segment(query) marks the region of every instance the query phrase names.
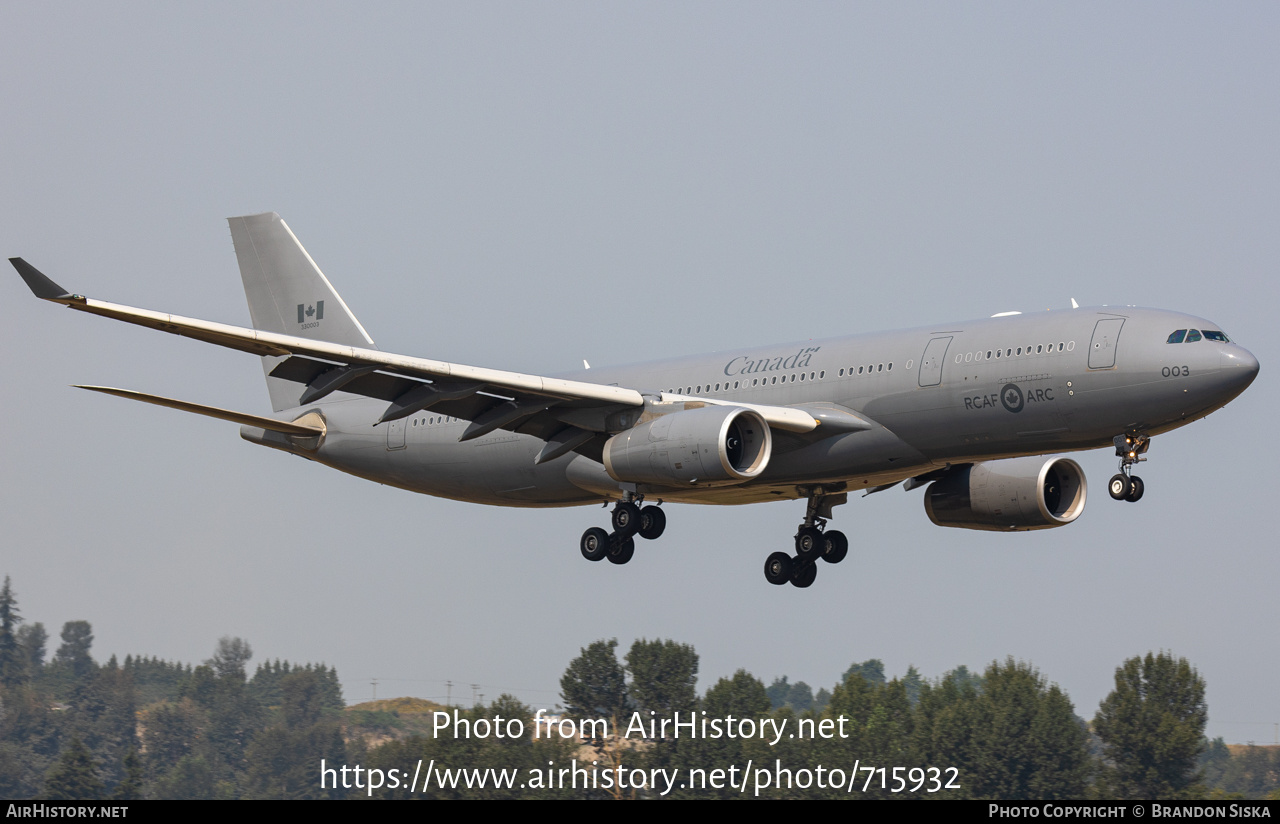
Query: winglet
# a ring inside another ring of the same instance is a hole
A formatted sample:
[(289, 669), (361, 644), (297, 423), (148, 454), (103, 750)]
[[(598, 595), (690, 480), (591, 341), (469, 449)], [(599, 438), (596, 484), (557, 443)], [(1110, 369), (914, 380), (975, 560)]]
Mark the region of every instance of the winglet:
[(12, 264), (35, 295), (40, 298), (48, 300), (55, 300), (70, 297), (70, 293), (50, 279), (33, 266), (20, 257), (9, 258)]

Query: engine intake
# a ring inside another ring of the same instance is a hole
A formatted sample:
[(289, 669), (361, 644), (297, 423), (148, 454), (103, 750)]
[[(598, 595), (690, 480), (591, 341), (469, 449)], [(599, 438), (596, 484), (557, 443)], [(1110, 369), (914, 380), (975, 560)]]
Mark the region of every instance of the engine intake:
[(707, 486), (732, 485), (757, 477), (766, 468), (771, 452), (771, 430), (761, 415), (749, 408), (728, 406), (705, 406), (671, 413), (640, 424), (609, 439), (603, 450), (603, 462), (609, 475), (616, 481), (672, 486)]
[(930, 519), (938, 526), (997, 531), (1021, 531), (1058, 527), (1073, 522), (1083, 510), (1087, 494), (1087, 483), (1082, 469), (1075, 461), (1065, 458), (1028, 457), (985, 462), (956, 468), (929, 487), (924, 498), (925, 509)]

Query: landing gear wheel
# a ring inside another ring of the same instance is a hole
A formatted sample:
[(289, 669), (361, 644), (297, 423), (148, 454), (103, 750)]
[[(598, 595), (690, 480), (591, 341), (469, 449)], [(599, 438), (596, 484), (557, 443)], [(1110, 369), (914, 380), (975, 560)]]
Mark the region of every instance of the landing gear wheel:
[(654, 540), (661, 536), (665, 530), (666, 522), (665, 513), (659, 507), (650, 505), (641, 509), (639, 515), (639, 528), (638, 533), (643, 539)]
[(798, 558), (802, 560), (812, 560), (825, 549), (825, 539), (823, 533), (815, 527), (802, 527), (795, 538), (795, 547)]
[(824, 533), (825, 543), (821, 557), (825, 561), (832, 564), (838, 563), (846, 557), (848, 550), (848, 538), (841, 532), (833, 530)]
[(627, 535), (634, 535), (641, 526), (640, 509), (633, 503), (624, 501), (617, 504), (612, 513), (612, 524), (615, 532)]
[(1109, 482), (1109, 493), (1112, 498), (1116, 500), (1126, 500), (1131, 493), (1133, 486), (1131, 479), (1122, 473), (1112, 477)]
[(793, 566), (791, 556), (784, 552), (775, 552), (768, 557), (764, 566), (765, 576), (769, 583), (776, 585), (784, 585), (790, 580)]
[(609, 534), (599, 527), (588, 528), (583, 534), (580, 543), (580, 549), (583, 557), (590, 561), (601, 561), (609, 550)]
[(635, 549), (635, 542), (633, 537), (616, 535), (610, 537), (608, 551), (606, 556), (609, 562), (619, 565), (626, 564), (633, 556)]
[(813, 584), (816, 578), (817, 568), (814, 562), (807, 562), (796, 566), (793, 570), (790, 581), (792, 585), (798, 588), (806, 588)]
[(1125, 500), (1129, 502), (1136, 502), (1142, 498), (1144, 491), (1144, 483), (1140, 477), (1135, 476), (1131, 476), (1129, 480), (1131, 488)]

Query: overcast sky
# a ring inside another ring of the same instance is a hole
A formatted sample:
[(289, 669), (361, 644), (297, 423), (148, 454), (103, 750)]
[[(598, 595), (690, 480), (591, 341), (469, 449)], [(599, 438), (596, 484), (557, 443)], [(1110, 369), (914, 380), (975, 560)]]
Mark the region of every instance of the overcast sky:
[(851, 536), (851, 556), (805, 591), (765, 583), (763, 557), (790, 544), (803, 502), (732, 508), (669, 506), (666, 536), (640, 545), (628, 567), (584, 562), (576, 546), (583, 528), (607, 525), (607, 511), (491, 509), (392, 490), (241, 441), (237, 426), (68, 388), (73, 382), (114, 385), (252, 412), (270, 412), (257, 358), (37, 302), (14, 273), (1, 277), (0, 574), (10, 574), (24, 615), (56, 634), (67, 619), (93, 622), (97, 658), (129, 653), (200, 662), (223, 634), (247, 638), (257, 657), (336, 664), (349, 701), (404, 695), (512, 694), (551, 707), (565, 665), (592, 640), (665, 637), (696, 645), (702, 689), (738, 669), (831, 687), (851, 661), (880, 657), (894, 675), (914, 664), (927, 676), (1012, 656), (1032, 662), (1091, 719), (1124, 658), (1163, 648), (1188, 658), (1207, 680), (1211, 736), (1272, 742), (1279, 717), (1276, 382), (1280, 239), (1280, 8), (1273, 3), (978, 4), (524, 3), (0, 3), (0, 253), (23, 256), (71, 290), (118, 302), (247, 326), (248, 314), (225, 217), (274, 210), (284, 217), (382, 349), (534, 374), (768, 343), (1080, 305), (1139, 304), (1203, 314), (1258, 356), (1263, 370), (1250, 391), (1206, 420), (1153, 440), (1140, 505), (1111, 502), (1103, 486), (1116, 467), (1109, 449), (1078, 455), (1091, 483), (1087, 512), (1068, 528), (1015, 536), (937, 528), (926, 519), (919, 492), (888, 491), (838, 508), (835, 525)]

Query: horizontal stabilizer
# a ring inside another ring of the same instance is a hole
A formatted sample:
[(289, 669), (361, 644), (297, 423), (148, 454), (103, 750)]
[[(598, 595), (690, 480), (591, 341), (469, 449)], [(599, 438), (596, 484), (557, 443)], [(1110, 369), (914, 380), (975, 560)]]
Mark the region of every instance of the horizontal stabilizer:
[(19, 256), (9, 260), (36, 296), (43, 299), (54, 299), (67, 297), (69, 293)]
[(124, 389), (96, 386), (76, 385), (77, 388), (103, 393), (171, 408), (290, 435), (312, 437), (324, 434), (324, 426), (281, 421), (267, 417), (218, 408)]

